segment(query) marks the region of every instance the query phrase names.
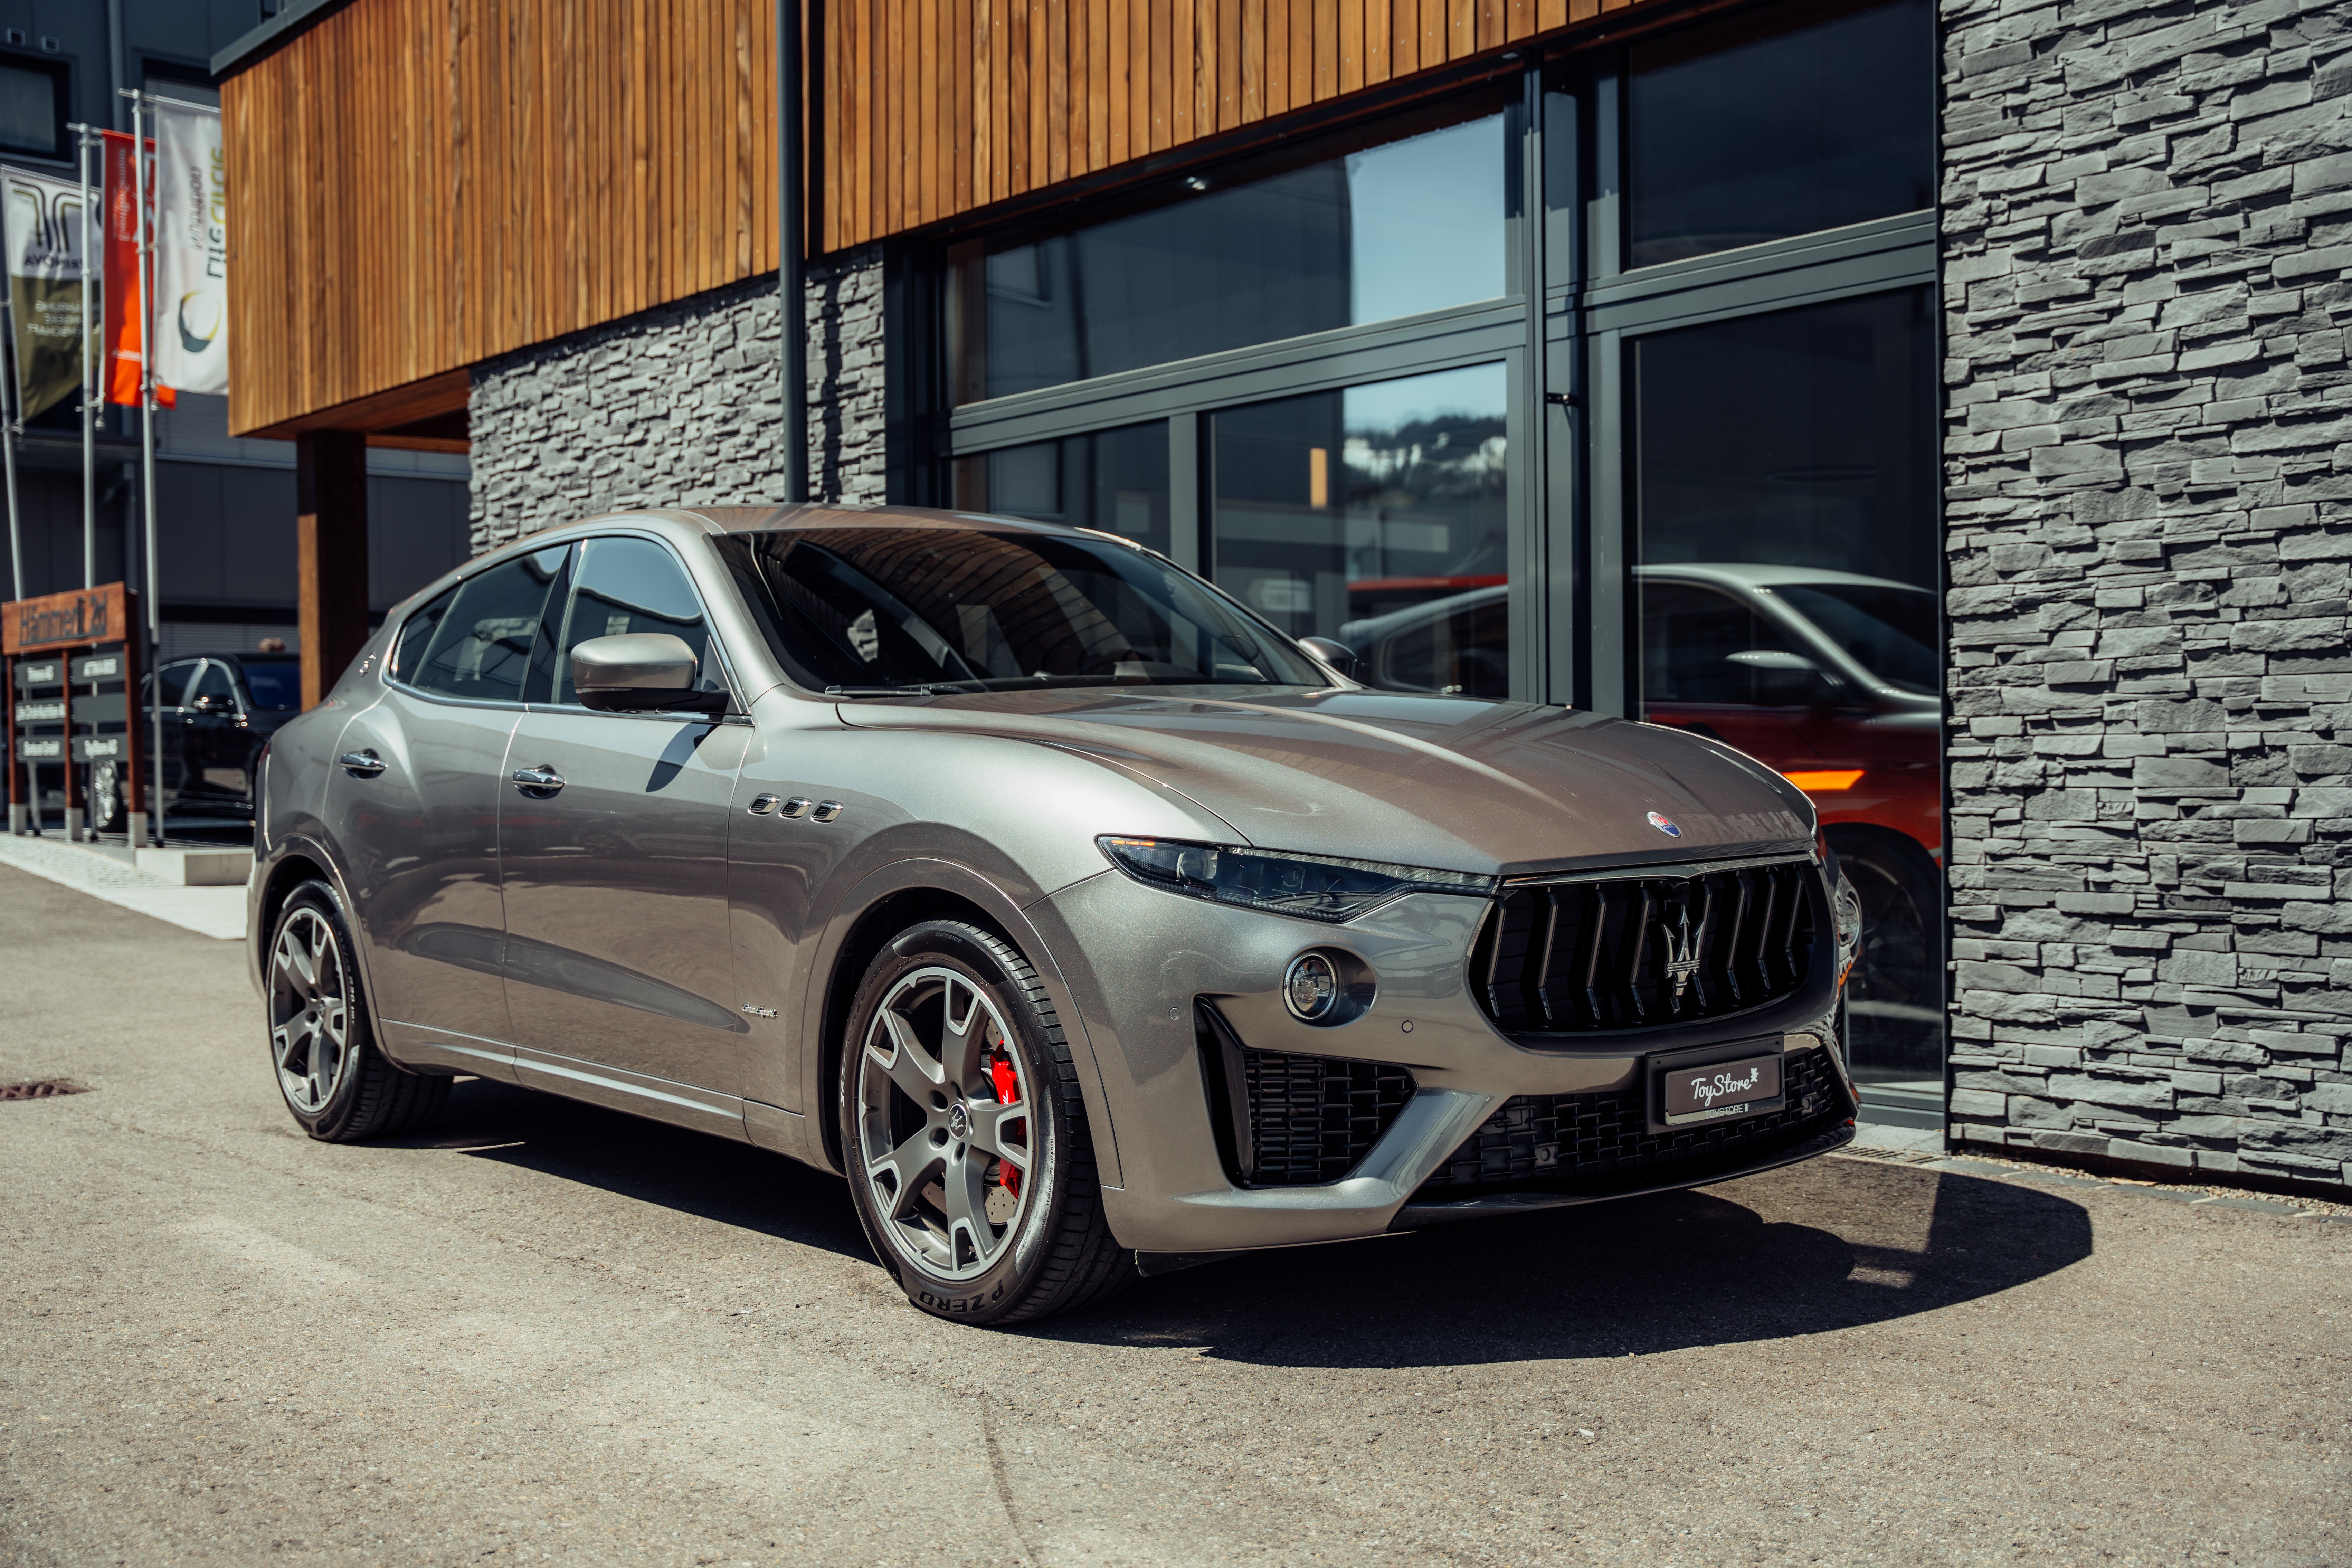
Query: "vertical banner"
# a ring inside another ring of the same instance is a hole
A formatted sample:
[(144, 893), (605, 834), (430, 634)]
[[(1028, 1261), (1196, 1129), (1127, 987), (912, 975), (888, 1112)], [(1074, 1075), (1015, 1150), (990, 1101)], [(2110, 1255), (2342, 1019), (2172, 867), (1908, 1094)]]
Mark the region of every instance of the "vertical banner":
[(14, 354), (20, 398), (18, 418), (31, 418), (79, 392), (83, 380), (84, 327), (81, 297), (82, 196), (79, 184), (0, 165), (0, 202), (5, 202), (5, 244), (15, 332)]
[(221, 121), (215, 110), (154, 102), (156, 194), (155, 299), (148, 318), (153, 335), (152, 353), (155, 379), (182, 391), (222, 395), (227, 391), (228, 323), (226, 319), (225, 168)]
[[(132, 408), (139, 405), (143, 325), (147, 320), (139, 262), (139, 173), (133, 163), (133, 138), (126, 132), (103, 132), (103, 153), (100, 247), (103, 279), (103, 321), (100, 340), (102, 402)], [(153, 143), (147, 142), (147, 216), (152, 221), (155, 193)], [(159, 381), (154, 390), (158, 405), (168, 407), (176, 405), (172, 388)]]

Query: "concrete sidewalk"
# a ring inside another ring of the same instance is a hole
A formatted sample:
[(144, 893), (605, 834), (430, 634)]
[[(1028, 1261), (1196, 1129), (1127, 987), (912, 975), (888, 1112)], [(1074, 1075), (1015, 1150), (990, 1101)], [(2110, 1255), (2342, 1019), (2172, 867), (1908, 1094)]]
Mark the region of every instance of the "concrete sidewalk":
[(1147, 1281), (1104, 1310), (1014, 1332), (976, 1331), (915, 1314), (867, 1253), (840, 1182), (735, 1144), (481, 1081), (459, 1084), (441, 1128), (399, 1143), (333, 1147), (303, 1139), (278, 1102), (253, 990), (221, 945), (0, 868), (0, 1082), (69, 1077), (91, 1092), (1, 1105), (0, 1563), (1115, 1564), (1421, 1564), (2347, 1563), (2352, 1548), (2352, 1226), (2267, 1200), (2166, 1202), (2151, 1189), (1936, 1156), (1836, 1157), (1704, 1191), (1235, 1260)]
[(221, 940), (242, 941), (247, 933), (247, 889), (244, 886), (188, 887), (61, 838), (20, 837), (0, 833), (0, 863), (198, 934)]

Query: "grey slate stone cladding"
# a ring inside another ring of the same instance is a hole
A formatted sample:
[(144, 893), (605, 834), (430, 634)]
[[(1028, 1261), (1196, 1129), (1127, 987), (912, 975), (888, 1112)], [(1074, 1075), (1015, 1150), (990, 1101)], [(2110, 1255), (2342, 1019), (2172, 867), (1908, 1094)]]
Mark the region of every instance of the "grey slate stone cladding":
[(1954, 1136), (2179, 1167), (2342, 1183), (2352, 1172), (2352, 656), (2346, 638), (2352, 543), (2352, 383), (2345, 363), (2352, 291), (2352, 8), (2339, 0), (1944, 0), (1945, 437), (1953, 713), (1949, 868), (1954, 904)]
[[(472, 545), (477, 553), (528, 532), (597, 512), (637, 507), (781, 500), (778, 296), (772, 276), (723, 288), (507, 356), (475, 368), (468, 399), (472, 460)], [(813, 266), (808, 273), (811, 495), (820, 500), (877, 505), (884, 499), (882, 262), (872, 249)]]

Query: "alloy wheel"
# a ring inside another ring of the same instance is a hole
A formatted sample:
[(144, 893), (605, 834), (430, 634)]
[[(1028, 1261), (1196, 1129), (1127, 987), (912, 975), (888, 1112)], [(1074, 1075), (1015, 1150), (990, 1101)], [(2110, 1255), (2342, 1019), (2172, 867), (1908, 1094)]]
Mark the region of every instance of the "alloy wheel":
[(121, 778), (118, 763), (102, 760), (92, 766), (89, 777), (89, 821), (93, 826), (103, 826), (114, 823), (120, 805)]
[(861, 1047), (856, 1081), (859, 1169), (884, 1227), (900, 1252), (925, 1273), (946, 1281), (982, 1275), (1003, 1256), (1037, 1192), (1032, 1174), (1036, 1142), (1030, 1075), (1003, 1018), (987, 994), (960, 972), (935, 965), (902, 976), (884, 996)]
[(316, 1116), (332, 1098), (351, 1061), (348, 990), (341, 952), (328, 921), (314, 909), (299, 909), (284, 921), (273, 948), (269, 972), (270, 1034), (274, 1060), (285, 1097), (298, 1112)]

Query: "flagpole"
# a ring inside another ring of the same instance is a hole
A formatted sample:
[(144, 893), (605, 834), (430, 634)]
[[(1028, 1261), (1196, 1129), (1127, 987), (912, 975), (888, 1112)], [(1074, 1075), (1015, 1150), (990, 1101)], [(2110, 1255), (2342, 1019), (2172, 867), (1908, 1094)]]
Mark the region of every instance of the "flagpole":
[[(5, 388), (0, 388), (0, 463), (5, 463), (5, 471), (15, 599), (27, 598), (22, 548), (21, 525), (16, 468), (17, 383), (16, 330), (13, 305), (14, 285), (9, 286), (7, 299), (0, 303), (0, 319), (5, 319), (8, 343), (8, 361)], [(0, 694), (0, 700), (14, 700), (13, 693)]]
[(94, 427), (96, 395), (95, 357), (91, 353), (91, 196), (89, 170), (92, 128), (77, 122), (69, 127), (77, 133), (81, 191), (80, 289), (83, 386), (80, 415), (84, 488), (84, 559), (86, 589), (96, 587), (95, 431)]
[(145, 118), (149, 111), (145, 92), (123, 89), (123, 95), (132, 100), (132, 161), (134, 168), (142, 321), (140, 337), (143, 529), (146, 566), (145, 604), (150, 651), (149, 668), (153, 671), (155, 700), (150, 705), (152, 764), (153, 771), (152, 833), (158, 847), (164, 842), (165, 805), (161, 703), (160, 573), (155, 500), (152, 349), (155, 328), (152, 225), (148, 205)]

